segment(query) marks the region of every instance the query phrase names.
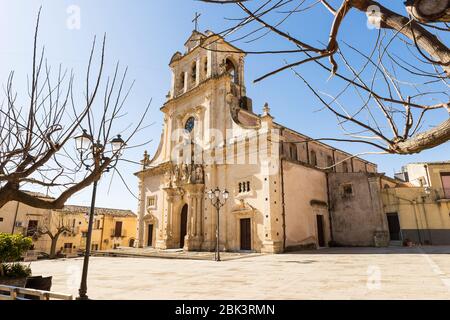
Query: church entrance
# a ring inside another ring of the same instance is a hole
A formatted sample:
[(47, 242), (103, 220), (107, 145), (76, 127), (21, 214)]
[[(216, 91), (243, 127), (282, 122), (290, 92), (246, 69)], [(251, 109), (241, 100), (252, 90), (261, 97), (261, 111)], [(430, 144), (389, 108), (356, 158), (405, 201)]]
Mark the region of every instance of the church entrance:
[(147, 242), (147, 246), (151, 247), (152, 246), (153, 232), (153, 224), (149, 224), (148, 227), (148, 233)]
[(251, 250), (251, 219), (249, 218), (243, 218), (245, 219), (240, 219), (240, 249), (243, 250)]
[(180, 225), (180, 248), (182, 248), (184, 247), (184, 243), (185, 237), (187, 233), (187, 229), (188, 213), (188, 206), (186, 203), (181, 210)]
[(324, 224), (323, 215), (316, 215), (317, 224), (317, 228), (318, 242), (319, 247), (325, 247), (325, 241), (324, 228)]

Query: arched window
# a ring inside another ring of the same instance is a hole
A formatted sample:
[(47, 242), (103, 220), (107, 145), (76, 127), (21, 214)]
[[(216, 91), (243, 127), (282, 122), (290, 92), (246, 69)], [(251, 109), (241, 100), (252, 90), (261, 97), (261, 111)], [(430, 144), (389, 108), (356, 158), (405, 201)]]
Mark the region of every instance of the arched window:
[(184, 91), (185, 83), (185, 73), (183, 72), (182, 71), (179, 77), (179, 89), (182, 93)]
[(208, 72), (208, 59), (206, 56), (203, 63), (204, 76), (206, 79)]
[(230, 59), (226, 59), (225, 67), (226, 72), (230, 74), (232, 78), (235, 83), (238, 83), (238, 77), (237, 70), (234, 64)]
[(327, 168), (328, 166), (331, 170), (331, 166), (332, 167), (334, 166), (334, 162), (332, 157), (331, 156), (327, 156)]
[(197, 63), (194, 61), (191, 67), (191, 80), (194, 85), (196, 83), (197, 75)]
[(289, 149), (290, 155), (289, 155), (291, 159), (296, 160), (298, 160), (297, 153), (297, 147), (295, 143), (291, 143)]
[(348, 164), (345, 160), (342, 164), (343, 171), (344, 173), (348, 173), (349, 171)]
[(317, 166), (317, 156), (315, 151), (313, 149), (310, 153), (310, 164), (314, 166)]

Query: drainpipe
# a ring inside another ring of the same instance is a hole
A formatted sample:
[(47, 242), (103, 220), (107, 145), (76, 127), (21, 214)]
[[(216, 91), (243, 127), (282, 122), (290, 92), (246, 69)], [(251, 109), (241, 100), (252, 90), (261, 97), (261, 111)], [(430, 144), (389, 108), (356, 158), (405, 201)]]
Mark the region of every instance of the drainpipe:
[(426, 172), (427, 183), (428, 187), (431, 187), (431, 185), (429, 173), (429, 169), (427, 164), (424, 165)]
[(332, 218), (331, 201), (329, 183), (329, 174), (327, 171), (326, 176), (326, 182), (327, 192), (328, 210), (329, 224), (331, 241), (334, 241), (333, 229), (332, 224)]
[[(285, 252), (286, 246), (286, 224), (285, 203), (285, 199), (284, 178), (284, 174), (283, 165), (284, 161), (283, 158), (283, 154), (281, 154), (280, 161), (280, 167), (281, 183), (281, 187), (282, 207), (282, 218), (283, 238), (283, 252)], [(281, 128), (281, 137), (283, 134), (284, 128)]]
[(105, 219), (105, 215), (102, 216), (104, 217), (100, 220), (101, 222), (101, 227), (102, 231), (101, 229), (100, 245), (100, 250), (103, 250), (103, 241), (104, 231)]
[(427, 228), (429, 237), (430, 245), (432, 244), (432, 238), (431, 231), (428, 224), (428, 220), (427, 217), (425, 204), (426, 198), (425, 196), (422, 196), (422, 209), (425, 220), (426, 228)]
[(417, 216), (416, 206), (416, 202), (414, 199), (412, 202), (414, 211), (415, 221), (416, 219), (417, 232), (419, 240), (419, 243), (422, 244), (422, 240), (420, 231), (419, 224)]
[(14, 219), (13, 223), (12, 230), (11, 234), (13, 235), (15, 230), (15, 227), (17, 219), (20, 203), (18, 200), (17, 203)]
[(310, 160), (309, 147), (308, 141), (307, 140), (306, 145), (307, 161), (308, 166), (310, 164)]
[(285, 200), (284, 181), (283, 161), (283, 159), (281, 159), (280, 164), (281, 184), (282, 207), (282, 218), (283, 238), (283, 252), (285, 252), (286, 244), (286, 225), (285, 206)]

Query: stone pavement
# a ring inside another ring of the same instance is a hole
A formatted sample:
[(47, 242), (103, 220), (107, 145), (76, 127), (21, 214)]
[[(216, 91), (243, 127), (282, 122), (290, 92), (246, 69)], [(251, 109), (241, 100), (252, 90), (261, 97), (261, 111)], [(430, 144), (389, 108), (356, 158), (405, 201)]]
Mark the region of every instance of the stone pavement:
[[(156, 258), (179, 259), (204, 260), (214, 260), (215, 254), (214, 252), (199, 252), (191, 251), (187, 252), (182, 249), (174, 249), (160, 250), (152, 248), (138, 248), (120, 247), (116, 249), (98, 251), (93, 255), (98, 256), (121, 257), (141, 257)], [(224, 261), (251, 257), (260, 255), (262, 254), (251, 252), (220, 252), (220, 258)]]
[[(91, 257), (90, 264), (88, 286), (88, 296), (93, 299), (450, 299), (450, 247), (405, 248), (334, 248), (274, 255), (261, 255), (219, 262), (202, 260), (108, 257)], [(53, 275), (53, 291), (72, 294), (76, 296), (81, 276), (82, 258), (73, 259), (32, 261), (31, 266), (34, 275)]]

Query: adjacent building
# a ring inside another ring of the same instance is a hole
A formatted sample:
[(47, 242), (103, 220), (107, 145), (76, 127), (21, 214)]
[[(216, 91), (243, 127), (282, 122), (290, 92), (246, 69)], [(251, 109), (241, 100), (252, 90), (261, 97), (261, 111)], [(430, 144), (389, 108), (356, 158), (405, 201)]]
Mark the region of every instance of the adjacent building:
[[(33, 248), (38, 251), (50, 253), (52, 245), (51, 237), (59, 233), (57, 241), (52, 242), (56, 252), (72, 254), (85, 249), (87, 235), (89, 207), (70, 205), (66, 205), (62, 210), (51, 210), (34, 208), (12, 200), (0, 209), (0, 233), (21, 234), (32, 237), (33, 241)], [(121, 246), (134, 246), (136, 237), (137, 217), (132, 211), (106, 208), (96, 208), (93, 228), (91, 249), (95, 251), (111, 249)], [(46, 199), (45, 195), (34, 193), (34, 195)], [(41, 231), (40, 236), (37, 231)], [(43, 233), (48, 231), (48, 235)]]
[(412, 163), (404, 166), (402, 172), (395, 174), (396, 178), (391, 178), (379, 173), (328, 173), (330, 202), (331, 230), (334, 244), (345, 246), (374, 246), (400, 245), (408, 243), (427, 245), (450, 245), (450, 195), (449, 191), (450, 162), (429, 162), (427, 163)]
[(382, 198), (389, 226), (390, 238), (394, 240), (425, 244), (440, 245), (450, 245), (450, 161), (444, 162), (412, 163), (405, 166), (400, 174), (395, 175), (398, 177), (403, 177), (406, 182), (395, 186), (386, 183), (383, 187)]

